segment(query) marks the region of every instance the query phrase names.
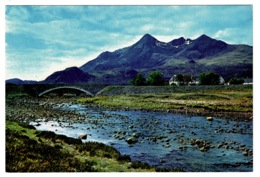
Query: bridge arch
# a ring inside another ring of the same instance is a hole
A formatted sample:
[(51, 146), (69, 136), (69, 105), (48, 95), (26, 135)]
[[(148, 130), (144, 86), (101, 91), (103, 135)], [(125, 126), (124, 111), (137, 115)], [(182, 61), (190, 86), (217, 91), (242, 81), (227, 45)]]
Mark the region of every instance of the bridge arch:
[(40, 97), (43, 96), (43, 95), (53, 91), (55, 90), (66, 89), (71, 89), (78, 90), (86, 94), (87, 95), (93, 96), (95, 95), (90, 92), (84, 89), (78, 87), (70, 86), (59, 86), (61, 87), (57, 87), (49, 89), (44, 91), (37, 95)]

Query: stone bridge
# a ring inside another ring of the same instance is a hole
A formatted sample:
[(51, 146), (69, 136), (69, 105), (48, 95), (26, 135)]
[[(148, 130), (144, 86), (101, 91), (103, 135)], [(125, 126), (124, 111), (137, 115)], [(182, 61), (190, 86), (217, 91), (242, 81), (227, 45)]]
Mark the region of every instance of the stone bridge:
[(78, 87), (72, 86), (59, 86), (61, 87), (57, 87), (49, 89), (44, 91), (37, 95), (40, 97), (45, 94), (56, 90), (71, 89), (80, 91), (86, 94), (87, 95), (93, 96), (95, 95), (90, 92), (84, 89)]
[(77, 84), (69, 84), (67, 85), (63, 84), (57, 85), (59, 84), (38, 84), (36, 85), (31, 85), (28, 89), (27, 87), (28, 92), (32, 93), (32, 92), (36, 94), (36, 95), (40, 97), (44, 95), (45, 94), (49, 93), (56, 90), (65, 90), (63, 89), (70, 90), (76, 90), (86, 94), (86, 95), (93, 96), (98, 92), (107, 86), (108, 85), (99, 85)]

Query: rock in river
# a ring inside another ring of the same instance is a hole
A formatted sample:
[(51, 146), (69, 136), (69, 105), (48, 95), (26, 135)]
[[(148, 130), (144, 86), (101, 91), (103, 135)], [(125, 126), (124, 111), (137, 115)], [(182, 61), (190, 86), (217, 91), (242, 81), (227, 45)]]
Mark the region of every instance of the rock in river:
[(213, 118), (211, 117), (207, 117), (205, 118), (209, 121), (213, 121)]
[(132, 136), (133, 137), (138, 138), (139, 136), (140, 135), (136, 132), (137, 133), (133, 133)]
[(138, 142), (137, 138), (134, 137), (130, 137), (125, 141), (129, 144), (133, 144)]
[(78, 139), (81, 139), (86, 140), (87, 138), (87, 134), (83, 134), (79, 136)]

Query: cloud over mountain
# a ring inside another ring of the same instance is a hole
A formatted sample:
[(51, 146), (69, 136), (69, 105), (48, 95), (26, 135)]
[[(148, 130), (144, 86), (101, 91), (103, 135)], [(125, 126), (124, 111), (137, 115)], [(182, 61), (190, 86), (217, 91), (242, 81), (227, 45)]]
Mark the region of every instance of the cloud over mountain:
[(54, 71), (70, 67), (72, 63), (77, 66), (82, 66), (85, 62), (94, 58), (103, 51), (113, 51), (119, 48), (125, 47), (130, 45), (137, 41), (142, 35), (147, 33), (151, 34), (159, 40), (167, 41), (184, 36), (195, 39), (201, 34), (205, 33), (217, 39), (236, 44), (247, 44), (252, 45), (252, 6), (6, 6), (6, 59), (8, 64), (6, 68), (7, 78), (19, 77), (23, 79), (34, 79), (39, 80), (43, 79)]

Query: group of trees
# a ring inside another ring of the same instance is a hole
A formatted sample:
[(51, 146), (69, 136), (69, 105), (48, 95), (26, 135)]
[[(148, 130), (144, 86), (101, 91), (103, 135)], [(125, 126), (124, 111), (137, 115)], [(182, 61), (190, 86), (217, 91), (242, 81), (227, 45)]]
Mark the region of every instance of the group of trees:
[(134, 85), (135, 86), (136, 86), (154, 85), (155, 86), (164, 85), (164, 82), (162, 74), (158, 71), (152, 71), (148, 76), (146, 79), (143, 77), (142, 73), (138, 73), (131, 81), (130, 79), (130, 84)]
[[(199, 84), (202, 85), (213, 85), (224, 84), (225, 82), (225, 80), (219, 75), (213, 72), (204, 72), (199, 75)], [(232, 78), (227, 80), (226, 79), (226, 83), (229, 85), (237, 85), (242, 84), (244, 83), (244, 79), (240, 78)]]
[(199, 76), (199, 84), (202, 85), (216, 85), (220, 84), (220, 76), (217, 74), (213, 72), (203, 72), (205, 73), (201, 73)]
[(228, 83), (231, 85), (236, 85), (243, 84), (244, 83), (244, 79), (240, 78), (233, 78), (231, 79), (230, 79)]
[(189, 74), (185, 75), (187, 74), (176, 74), (178, 75), (174, 75), (174, 79), (173, 80), (176, 85), (187, 85), (195, 81), (195, 77)]
[[(140, 86), (151, 85), (155, 86), (164, 85), (164, 82), (162, 74), (158, 71), (152, 71), (148, 76), (147, 78), (144, 78), (142, 74), (143, 73), (138, 73), (131, 81), (130, 79), (130, 84), (134, 85), (135, 86)], [(215, 85), (224, 84), (225, 81), (224, 80), (221, 76), (216, 73), (212, 72), (208, 71), (210, 72), (204, 72), (198, 75), (199, 83), (199, 85)], [(189, 74), (176, 74), (178, 75), (174, 75), (173, 83), (176, 85), (182, 85), (195, 84), (195, 77)], [(232, 85), (241, 84), (245, 83), (244, 82), (244, 80), (239, 78), (231, 78), (228, 83)]]
[[(205, 73), (201, 73), (198, 77), (198, 84), (201, 85), (216, 85), (221, 84), (221, 77), (217, 74), (213, 72), (203, 72)], [(172, 85), (193, 85), (197, 84), (195, 77), (189, 74), (177, 74), (172, 77), (174, 78), (171, 78), (170, 83)]]

